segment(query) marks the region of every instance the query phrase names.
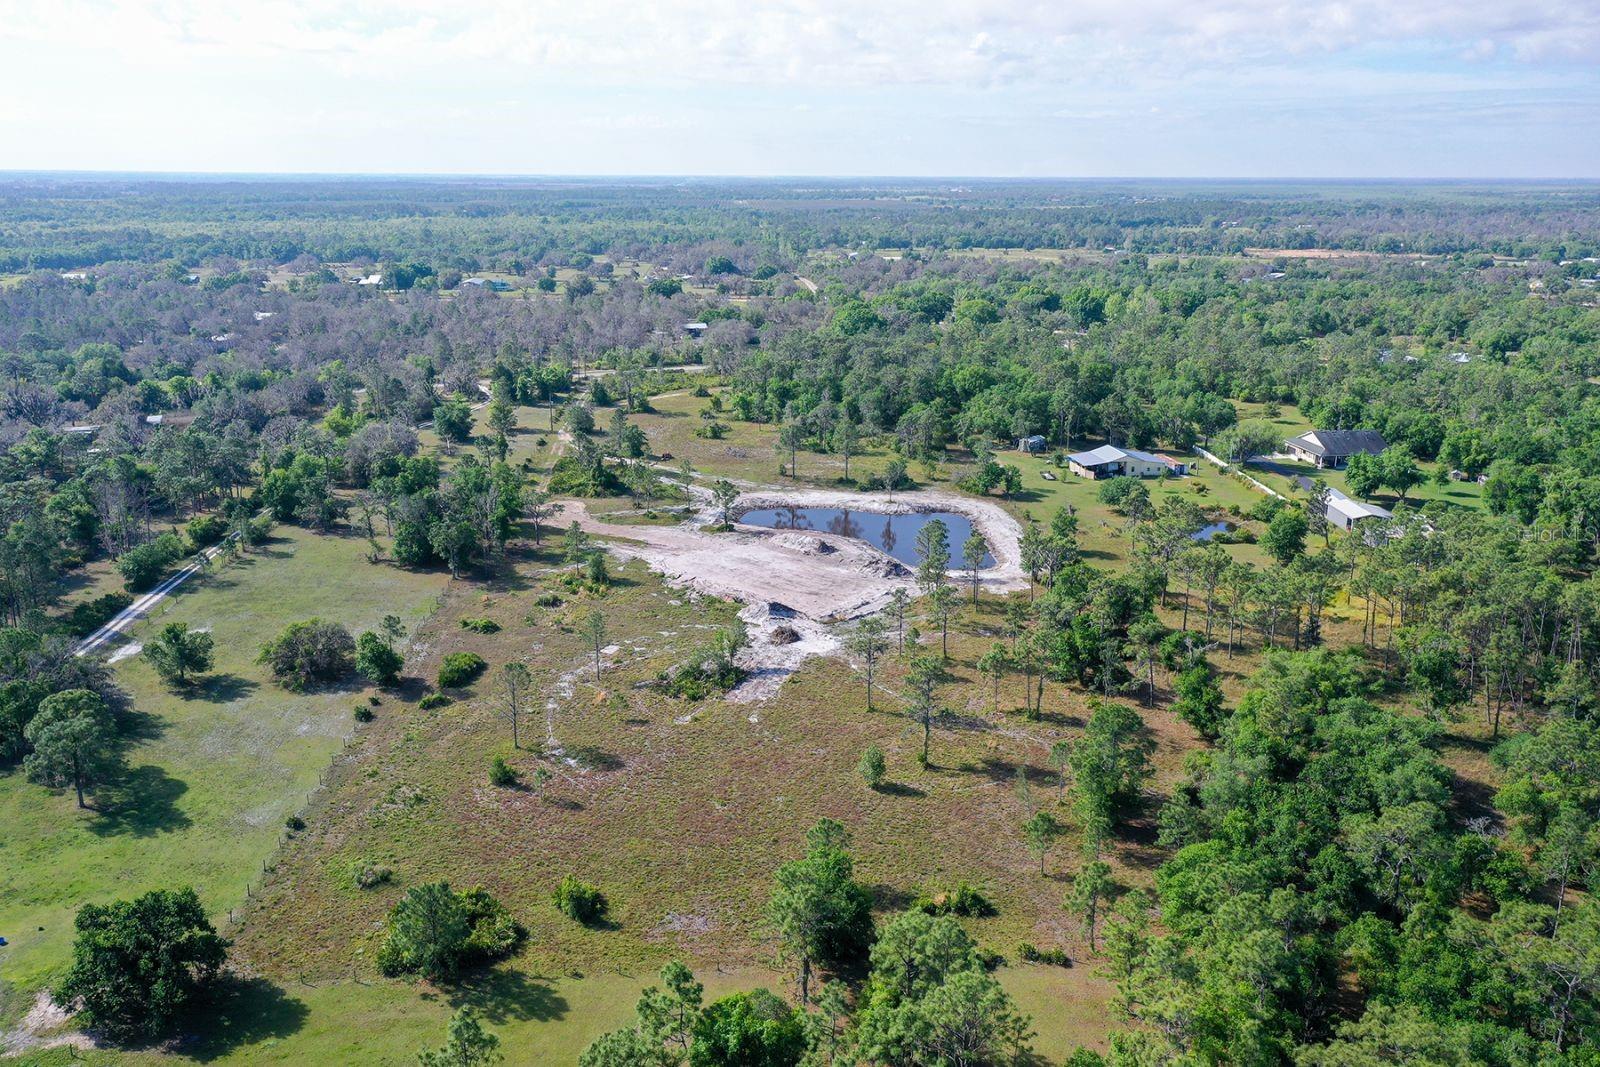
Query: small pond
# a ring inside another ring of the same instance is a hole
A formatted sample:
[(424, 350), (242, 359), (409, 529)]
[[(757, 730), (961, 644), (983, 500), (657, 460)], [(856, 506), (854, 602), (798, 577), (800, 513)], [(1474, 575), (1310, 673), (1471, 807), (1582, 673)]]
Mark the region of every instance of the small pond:
[[(741, 515), (739, 521), (753, 525), (785, 530), (809, 530), (858, 539), (869, 543), (901, 562), (913, 567), (920, 562), (916, 549), (916, 539), (920, 530), (935, 518), (941, 520), (948, 529), (952, 569), (962, 567), (962, 547), (974, 531), (972, 522), (964, 516), (949, 512), (933, 512), (890, 515), (825, 507), (790, 507), (749, 510)], [(989, 567), (996, 562), (986, 550), (982, 566)]]
[(1210, 523), (1190, 535), (1191, 539), (1200, 542), (1209, 542), (1217, 535), (1223, 533), (1232, 533), (1236, 528), (1235, 523), (1224, 521)]

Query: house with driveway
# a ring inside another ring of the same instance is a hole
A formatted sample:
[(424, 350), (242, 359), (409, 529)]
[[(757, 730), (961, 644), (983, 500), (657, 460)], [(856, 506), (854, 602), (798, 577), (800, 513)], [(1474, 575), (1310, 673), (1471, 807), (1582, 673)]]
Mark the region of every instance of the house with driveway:
[(1285, 442), (1285, 450), (1296, 459), (1324, 469), (1343, 469), (1352, 455), (1363, 453), (1375, 455), (1382, 452), (1388, 445), (1380, 433), (1372, 430), (1311, 430)]
[(1096, 479), (1123, 476), (1140, 477), (1179, 476), (1188, 473), (1188, 465), (1171, 457), (1108, 445), (1088, 451), (1071, 454), (1068, 458), (1068, 464), (1073, 473), (1085, 478)]

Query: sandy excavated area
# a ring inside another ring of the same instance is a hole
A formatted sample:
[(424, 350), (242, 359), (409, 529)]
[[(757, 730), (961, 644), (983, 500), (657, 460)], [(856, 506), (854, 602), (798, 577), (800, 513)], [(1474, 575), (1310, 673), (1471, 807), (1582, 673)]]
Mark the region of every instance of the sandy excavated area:
[[(782, 531), (738, 524), (732, 532), (713, 533), (701, 528), (712, 517), (704, 514), (689, 524), (670, 528), (608, 523), (589, 514), (582, 501), (565, 501), (562, 517), (591, 534), (611, 539), (607, 547), (620, 556), (639, 559), (673, 583), (699, 592), (742, 602), (752, 644), (740, 658), (750, 677), (728, 696), (738, 703), (770, 698), (807, 657), (837, 653), (841, 641), (831, 625), (882, 610), (896, 588), (916, 590), (910, 569), (863, 541), (818, 531)], [(928, 491), (887, 494), (762, 489), (740, 495), (738, 509), (796, 506), (845, 508), (888, 515), (945, 510), (968, 517), (987, 540), (996, 565), (979, 573), (984, 587), (995, 592), (1021, 588), (1027, 583), (1020, 561), (1020, 525), (993, 503)], [(771, 635), (782, 624), (801, 635), (798, 642), (774, 645)]]
[(39, 992), (33, 1005), (13, 1032), (0, 1031), (0, 1056), (19, 1056), (32, 1050), (39, 1050), (68, 1046), (82, 1050), (93, 1050), (96, 1046), (94, 1040), (86, 1033), (63, 1030), (73, 1015), (53, 1002), (49, 990)]

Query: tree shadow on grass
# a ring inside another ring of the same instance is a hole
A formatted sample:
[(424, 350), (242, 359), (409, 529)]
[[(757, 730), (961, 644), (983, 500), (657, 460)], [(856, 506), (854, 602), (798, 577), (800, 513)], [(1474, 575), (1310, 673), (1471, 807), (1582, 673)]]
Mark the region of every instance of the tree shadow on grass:
[(453, 1008), (469, 1006), (481, 1013), (487, 1022), (498, 1026), (510, 1022), (559, 1020), (567, 1014), (570, 1005), (548, 980), (518, 970), (493, 969), (466, 976), (444, 994)]
[[(966, 761), (954, 769), (962, 773), (981, 775), (998, 784), (1014, 782), (1019, 768), (1021, 764), (1015, 761), (986, 755), (977, 762)], [(1033, 775), (1025, 767), (1024, 772), (1032, 782)]]
[(619, 756), (595, 746), (584, 745), (567, 748), (567, 754), (583, 768), (592, 771), (613, 771), (621, 769), (625, 763)]
[(1042, 711), (1036, 715), (1032, 721), (1041, 722), (1060, 727), (1083, 729), (1086, 725), (1085, 721), (1080, 716), (1051, 711)]
[(260, 687), (256, 681), (231, 673), (222, 673), (206, 676), (194, 685), (174, 690), (185, 701), (198, 699), (218, 703), (230, 703), (246, 697)]
[(123, 705), (119, 710), (117, 718), (121, 741), (126, 744), (142, 744), (159, 739), (165, 731), (167, 723), (164, 719), (151, 713)]
[(883, 795), (906, 798), (918, 798), (927, 796), (925, 791), (909, 784), (892, 781), (884, 781), (873, 787), (874, 791)]
[(229, 976), (223, 980), (213, 1003), (196, 1017), (196, 1031), (175, 1043), (175, 1050), (204, 1064), (225, 1057), (241, 1048), (268, 1040), (288, 1038), (302, 1029), (310, 1013), (306, 1005), (266, 979), (258, 977)]
[(187, 782), (172, 777), (162, 768), (152, 765), (144, 765), (134, 768), (124, 768), (103, 788), (96, 792), (96, 817), (90, 824), (91, 831), (102, 837), (125, 835), (144, 837), (185, 829), (192, 823), (189, 817), (179, 809), (176, 802), (188, 789)]
[(909, 908), (916, 895), (902, 887), (880, 882), (870, 884), (868, 888), (872, 895), (874, 906), (885, 911), (898, 912)]

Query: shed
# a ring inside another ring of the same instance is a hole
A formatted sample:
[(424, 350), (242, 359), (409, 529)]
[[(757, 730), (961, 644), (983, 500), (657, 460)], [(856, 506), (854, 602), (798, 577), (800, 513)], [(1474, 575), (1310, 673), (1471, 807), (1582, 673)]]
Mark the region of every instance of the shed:
[(1393, 518), (1393, 513), (1381, 507), (1363, 503), (1350, 498), (1338, 490), (1329, 488), (1326, 515), (1331, 525), (1343, 530), (1352, 530), (1359, 524), (1374, 519), (1387, 520)]

